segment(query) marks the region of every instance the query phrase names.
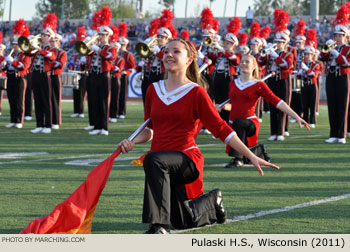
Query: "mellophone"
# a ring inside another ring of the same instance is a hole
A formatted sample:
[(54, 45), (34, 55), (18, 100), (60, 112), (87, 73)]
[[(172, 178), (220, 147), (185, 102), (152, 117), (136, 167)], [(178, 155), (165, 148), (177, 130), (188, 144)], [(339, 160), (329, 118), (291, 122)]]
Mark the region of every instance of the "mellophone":
[(69, 71), (67, 72), (62, 72), (62, 87), (77, 89), (79, 89), (79, 81), (81, 78), (81, 74), (85, 74), (85, 72), (81, 71)]

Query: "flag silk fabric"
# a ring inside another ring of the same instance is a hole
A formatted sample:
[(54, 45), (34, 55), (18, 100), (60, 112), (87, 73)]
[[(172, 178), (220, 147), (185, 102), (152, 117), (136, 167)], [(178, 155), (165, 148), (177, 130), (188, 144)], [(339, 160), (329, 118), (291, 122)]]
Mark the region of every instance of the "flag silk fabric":
[(32, 221), (26, 228), (22, 230), (21, 234), (87, 234), (91, 233), (93, 215), (97, 205), (100, 196), (105, 186), (115, 159), (121, 152), (119, 147), (112, 155), (94, 168), (88, 175), (85, 181), (63, 202), (56, 206), (52, 213), (47, 216), (41, 217)]

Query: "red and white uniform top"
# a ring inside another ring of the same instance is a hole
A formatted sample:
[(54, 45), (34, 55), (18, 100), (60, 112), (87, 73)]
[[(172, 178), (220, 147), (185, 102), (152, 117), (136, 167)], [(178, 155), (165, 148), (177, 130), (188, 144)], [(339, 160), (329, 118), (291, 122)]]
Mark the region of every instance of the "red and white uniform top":
[(126, 75), (128, 76), (129, 75), (135, 71), (135, 63), (134, 56), (131, 52), (127, 51), (123, 51), (122, 54), (122, 56), (124, 60), (124, 71), (126, 71)]
[(279, 56), (278, 57), (274, 59), (268, 54), (264, 57), (259, 54), (258, 53), (256, 59), (257, 57), (258, 64), (263, 65), (267, 65), (267, 74), (271, 72), (275, 72), (276, 74), (276, 78), (279, 76), (280, 79), (287, 79), (290, 74), (291, 74), (293, 67), (293, 55), (291, 52), (281, 51), (283, 52), (278, 52)]
[[(5, 62), (5, 56), (0, 56), (0, 67), (2, 64), (4, 60)], [(2, 70), (1, 69), (0, 76), (6, 76), (6, 71)]]
[(10, 71), (17, 71), (20, 77), (24, 77), (27, 73), (27, 70), (29, 66), (30, 62), (30, 58), (27, 56), (22, 52), (15, 52), (10, 56), (12, 56), (14, 60), (13, 61), (10, 65), (7, 65), (7, 70)]
[(53, 75), (61, 75), (64, 67), (66, 63), (67, 59), (67, 54), (64, 50), (59, 48), (55, 48), (56, 59), (52, 62)]
[(308, 69), (307, 71), (300, 71), (297, 73), (297, 77), (298, 79), (302, 79), (305, 82), (303, 83), (307, 82), (311, 84), (317, 84), (317, 80), (319, 75), (320, 67), (320, 65), (316, 62), (308, 62), (304, 61), (305, 65), (309, 68)]
[(254, 136), (247, 138), (249, 147), (253, 146), (257, 144), (259, 130), (260, 124), (256, 116), (255, 112), (255, 108), (259, 98), (262, 97), (268, 102), (272, 104), (273, 106), (278, 107), (282, 100), (274, 94), (266, 84), (264, 81), (253, 80), (242, 83), (239, 77), (236, 79), (231, 81), (229, 87), (229, 96), (230, 102), (232, 106), (229, 116), (230, 124), (236, 119), (247, 119), (252, 120), (256, 127), (256, 132)]
[(124, 70), (125, 62), (123, 57), (118, 57), (118, 55), (114, 61), (113, 61), (111, 69), (111, 75), (115, 77), (119, 77), (121, 76), (121, 72)]
[(240, 63), (241, 58), (241, 54), (239, 53), (235, 54), (235, 53), (227, 51), (225, 51), (225, 53), (220, 52), (214, 53), (209, 53), (208, 56), (212, 61), (212, 65), (216, 66), (215, 67), (214, 71), (228, 71), (230, 77), (231, 76), (236, 75), (236, 68)]
[(199, 177), (194, 182), (185, 185), (187, 195), (189, 200), (197, 197), (203, 193), (203, 175), (204, 159), (195, 142), (197, 134), (197, 129), (200, 121), (216, 137), (227, 143), (235, 133), (221, 118), (204, 88), (194, 83), (189, 83), (169, 92), (165, 88), (163, 80), (152, 84), (147, 91), (145, 103), (145, 120), (151, 117), (151, 121), (147, 127), (153, 130), (153, 138), (151, 147), (151, 151), (169, 150), (180, 151), (186, 155), (194, 162), (199, 173)]
[(94, 51), (91, 55), (87, 56), (87, 62), (88, 68), (90, 72), (102, 73), (111, 71), (112, 65), (113, 60), (116, 58), (116, 48), (112, 46), (106, 45), (100, 45), (101, 50), (97, 53)]
[[(145, 59), (145, 63), (143, 67), (146, 72), (150, 73), (151, 72), (151, 68), (153, 69), (152, 72), (157, 72), (157, 74), (160, 74), (165, 72), (165, 68), (163, 64), (162, 60), (164, 53), (165, 47), (163, 47), (159, 52)], [(136, 69), (139, 73), (140, 72), (142, 71), (142, 67), (138, 66), (137, 65)]]
[(55, 48), (49, 45), (45, 45), (47, 46), (44, 46), (39, 50), (33, 54), (29, 53), (25, 55), (33, 58), (31, 62), (31, 63), (30, 67), (31, 71), (37, 70), (35, 71), (47, 72), (52, 70), (52, 63), (56, 58), (56, 53)]
[(334, 66), (340, 68), (340, 75), (349, 74), (350, 72), (350, 46), (348, 45), (341, 45), (336, 48), (336, 49), (339, 53), (339, 55), (335, 58), (330, 52), (326, 53), (322, 52), (320, 53), (320, 57), (321, 61), (326, 61), (327, 63), (327, 68)]

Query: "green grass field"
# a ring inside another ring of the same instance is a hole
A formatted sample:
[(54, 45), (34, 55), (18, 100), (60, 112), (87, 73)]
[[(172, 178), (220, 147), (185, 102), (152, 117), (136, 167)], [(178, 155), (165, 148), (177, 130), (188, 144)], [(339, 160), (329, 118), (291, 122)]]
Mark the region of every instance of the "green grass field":
[[(143, 108), (141, 102), (128, 102), (127, 118), (110, 125), (109, 136), (91, 136), (82, 128), (88, 125), (88, 118), (69, 118), (73, 107), (72, 102), (64, 102), (62, 106), (63, 112), (63, 124), (60, 129), (49, 135), (43, 134), (32, 134), (29, 130), (35, 128), (35, 120), (25, 123), (22, 129), (8, 129), (4, 127), (9, 121), (8, 101), (4, 99), (2, 116), (0, 116), (0, 233), (18, 233), (34, 219), (48, 214), (80, 185), (92, 169), (115, 150), (120, 140), (128, 137), (143, 121)], [(350, 144), (325, 144), (324, 140), (328, 137), (329, 129), (326, 106), (321, 106), (316, 128), (308, 132), (291, 123), (290, 135), (285, 142), (266, 142), (269, 135), (269, 122), (268, 115), (264, 115), (259, 141), (267, 144), (269, 153), (273, 162), (281, 167), (280, 171), (264, 168), (265, 176), (261, 177), (253, 167), (244, 167), (236, 169), (227, 169), (222, 167), (230, 160), (224, 152), (226, 146), (209, 135), (201, 135), (196, 139), (205, 158), (204, 187), (206, 192), (215, 187), (221, 188), (224, 196), (224, 203), (230, 219), (236, 217), (338, 196), (350, 193)], [(149, 227), (141, 222), (144, 176), (143, 168), (130, 166), (130, 160), (140, 156), (149, 149), (149, 143), (137, 146), (134, 151), (126, 155), (120, 155), (116, 161), (95, 213), (92, 233), (142, 233)], [(334, 233), (350, 233), (350, 197), (340, 200), (268, 215), (247, 220), (190, 231), (192, 233)], [(21, 153), (26, 155), (12, 157), (5, 154)]]

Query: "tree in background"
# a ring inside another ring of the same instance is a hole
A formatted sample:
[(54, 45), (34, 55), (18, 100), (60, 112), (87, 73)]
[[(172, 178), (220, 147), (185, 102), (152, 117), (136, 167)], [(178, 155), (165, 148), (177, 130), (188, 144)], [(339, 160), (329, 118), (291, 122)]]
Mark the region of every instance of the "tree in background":
[(3, 1), (3, 0), (0, 0), (0, 17), (3, 17), (4, 13), (4, 9), (3, 6), (4, 8)]
[(107, 6), (111, 9), (113, 17), (114, 18), (134, 18), (136, 14), (136, 10), (134, 6), (130, 1), (116, 0), (90, 0), (90, 3), (92, 7), (92, 11), (98, 10), (99, 9), (103, 6)]
[(272, 9), (270, 4), (270, 0), (254, 0), (253, 9), (256, 10), (255, 16), (268, 16), (272, 15)]
[[(68, 0), (70, 1), (65, 0), (64, 3), (64, 12), (65, 18), (72, 19), (77, 19), (86, 18), (90, 12), (89, 4), (89, 0)], [(52, 13), (53, 12), (55, 13), (57, 17), (61, 17), (62, 0), (39, 0), (39, 2), (35, 5), (36, 11), (36, 15), (40, 18), (45, 17), (48, 12)]]

